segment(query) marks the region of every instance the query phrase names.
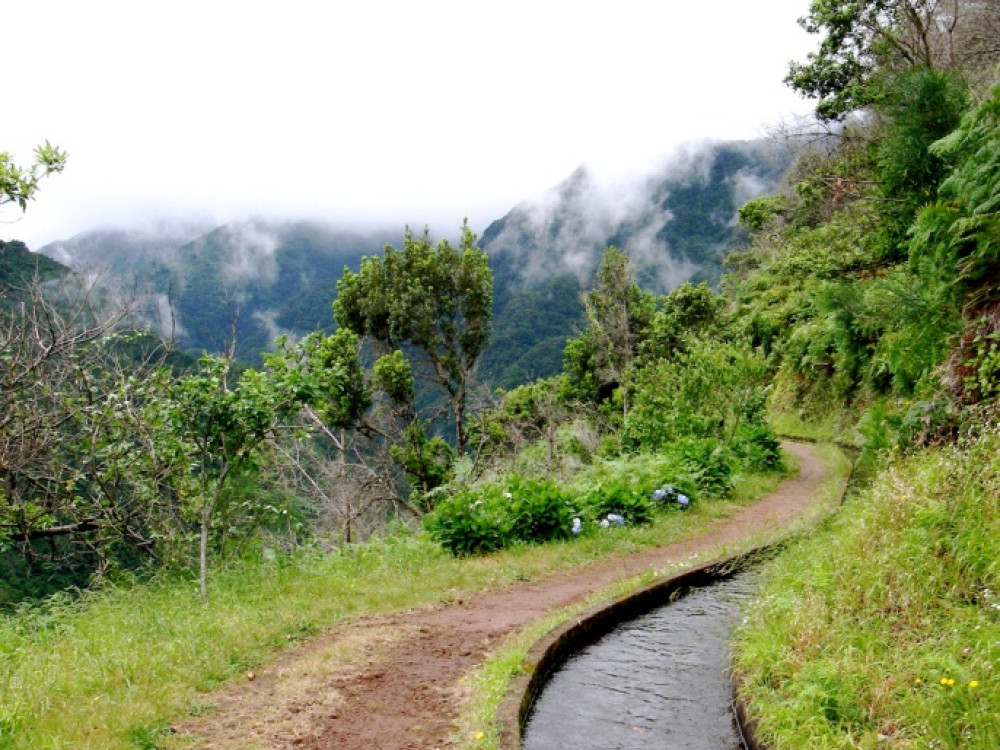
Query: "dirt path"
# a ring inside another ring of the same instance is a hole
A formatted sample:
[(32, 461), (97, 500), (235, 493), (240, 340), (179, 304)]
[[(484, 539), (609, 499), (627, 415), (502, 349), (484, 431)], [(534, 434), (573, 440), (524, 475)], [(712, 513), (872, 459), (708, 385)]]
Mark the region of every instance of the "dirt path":
[(825, 464), (804, 445), (786, 444), (800, 459), (800, 473), (763, 499), (714, 524), (705, 534), (684, 542), (559, 573), (538, 581), (513, 583), (505, 588), (427, 609), (361, 619), (283, 655), (249, 680), (213, 695), (219, 710), (178, 727), (180, 734), (192, 733), (207, 739), (202, 748), (253, 750), (294, 748), (352, 750), (452, 747), (462, 698), (461, 676), (483, 661), (498, 642), (514, 630), (605, 587), (648, 570), (684, 562), (694, 556), (792, 522), (807, 509), (828, 473)]

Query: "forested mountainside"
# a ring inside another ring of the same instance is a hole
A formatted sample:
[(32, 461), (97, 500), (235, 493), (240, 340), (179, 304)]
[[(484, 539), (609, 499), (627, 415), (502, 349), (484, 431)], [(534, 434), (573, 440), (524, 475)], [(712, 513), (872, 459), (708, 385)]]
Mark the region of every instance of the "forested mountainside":
[(46, 280), (70, 271), (67, 267), (53, 260), (46, 255), (30, 251), (21, 241), (0, 242), (0, 294), (12, 294), (23, 288), (34, 279)]
[(485, 229), (479, 244), (490, 255), (495, 281), (494, 345), (484, 354), (481, 369), (490, 382), (507, 388), (561, 371), (564, 343), (584, 327), (582, 293), (593, 281), (602, 254), (609, 245), (624, 250), (634, 265), (639, 286), (654, 295), (670, 291), (685, 281), (718, 283), (724, 257), (748, 237), (737, 221), (737, 210), (744, 202), (776, 189), (793, 156), (791, 147), (765, 141), (700, 143), (679, 150), (649, 175), (626, 183), (605, 184), (584, 166), (542, 198), (524, 202)]
[(192, 353), (225, 351), (235, 336), (237, 359), (259, 364), (261, 353), (272, 349), (276, 338), (283, 334), (302, 335), (316, 329), (329, 329), (332, 325), (331, 303), (336, 295), (336, 282), (345, 267), (357, 268), (363, 255), (378, 253), (386, 242), (398, 240), (399, 232), (362, 234), (335, 230), (316, 223), (271, 223), (251, 221), (228, 224), (193, 236), (191, 228), (164, 234), (141, 234), (99, 230), (43, 247), (40, 251), (83, 270), (104, 270), (112, 279), (137, 281), (139, 293), (149, 296), (145, 317), (157, 331)]
[[(544, 197), (523, 203), (482, 231), (480, 246), (488, 253), (495, 280), (493, 344), (480, 364), (481, 379), (494, 385), (509, 387), (560, 371), (564, 341), (580, 329), (583, 310), (580, 295), (593, 278), (601, 252), (609, 244), (623, 247), (636, 262), (642, 286), (657, 294), (690, 279), (718, 280), (723, 255), (746, 236), (736, 225), (736, 209), (746, 201), (774, 188), (791, 158), (789, 150), (760, 142), (704, 143), (685, 148), (647, 176), (614, 186), (600, 185), (584, 166)], [(344, 267), (357, 270), (363, 256), (380, 254), (386, 244), (399, 245), (404, 227), (364, 233), (342, 231), (313, 222), (281, 223), (252, 221), (230, 224), (207, 231), (195, 224), (142, 233), (97, 230), (41, 248), (41, 252), (81, 270), (100, 271), (125, 282), (133, 278), (150, 298), (145, 316), (153, 327), (191, 353), (224, 351), (235, 332), (237, 358), (254, 364), (282, 333), (297, 336), (334, 326), (330, 306)], [(436, 235), (451, 236), (455, 227), (431, 227)]]

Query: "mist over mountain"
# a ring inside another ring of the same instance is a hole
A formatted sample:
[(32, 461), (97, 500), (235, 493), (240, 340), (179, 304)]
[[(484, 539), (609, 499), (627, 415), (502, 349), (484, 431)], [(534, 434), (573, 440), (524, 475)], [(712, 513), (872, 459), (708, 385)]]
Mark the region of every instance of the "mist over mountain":
[(580, 294), (591, 282), (605, 247), (612, 245), (625, 250), (634, 263), (641, 286), (652, 293), (666, 293), (685, 281), (717, 283), (725, 254), (745, 238), (737, 223), (738, 209), (744, 202), (774, 190), (791, 161), (791, 153), (766, 140), (739, 142), (705, 142), (680, 149), (647, 176), (614, 182), (603, 181), (587, 167), (580, 167), (569, 178), (538, 199), (523, 202), (485, 229), (480, 244), (491, 256), (496, 282), (496, 305), (494, 345), (481, 364), (497, 385), (509, 386), (560, 371), (564, 341), (582, 321), (583, 311)]
[(105, 273), (119, 283), (134, 284), (146, 303), (140, 315), (155, 331), (193, 353), (224, 351), (235, 337), (237, 358), (258, 364), (260, 353), (272, 348), (274, 339), (283, 334), (300, 335), (315, 329), (330, 330), (333, 324), (331, 304), (345, 265), (357, 271), (362, 256), (375, 254), (402, 232), (351, 233), (314, 222), (283, 223), (248, 221), (230, 223), (206, 232), (187, 227), (164, 232), (93, 231), (43, 247), (40, 251), (84, 273)]
[[(702, 143), (681, 149), (646, 176), (610, 181), (584, 166), (543, 196), (523, 202), (482, 231), (480, 246), (489, 254), (495, 278), (494, 344), (481, 360), (480, 377), (494, 385), (508, 387), (560, 371), (565, 340), (576, 333), (582, 321), (581, 291), (590, 284), (604, 249), (610, 244), (625, 250), (635, 262), (641, 285), (654, 293), (667, 292), (685, 281), (718, 280), (723, 255), (743, 238), (735, 220), (741, 203), (774, 189), (790, 157), (764, 141)], [(103, 272), (123, 284), (134, 284), (146, 302), (142, 315), (150, 327), (192, 353), (224, 351), (235, 336), (237, 357), (254, 364), (282, 333), (296, 336), (333, 327), (331, 304), (345, 266), (357, 271), (362, 257), (379, 253), (387, 243), (399, 247), (405, 229), (349, 231), (317, 222), (282, 223), (252, 220), (211, 228), (196, 224), (163, 225), (144, 231), (97, 230), (42, 247), (40, 252), (83, 273)]]

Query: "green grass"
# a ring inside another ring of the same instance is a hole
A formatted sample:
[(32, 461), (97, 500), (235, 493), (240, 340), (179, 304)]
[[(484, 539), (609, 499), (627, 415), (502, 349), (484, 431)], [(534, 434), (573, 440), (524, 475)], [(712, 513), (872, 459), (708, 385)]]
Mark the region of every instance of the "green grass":
[(453, 598), (459, 594), (540, 576), (597, 559), (688, 538), (777, 484), (779, 476), (742, 480), (733, 499), (696, 504), (690, 511), (665, 513), (648, 527), (621, 529), (560, 544), (521, 547), (483, 558), (457, 560), (421, 535), (402, 534), (327, 554), (304, 552), (273, 562), (231, 564), (213, 570), (207, 603), (199, 601), (196, 582), (174, 577), (147, 583), (112, 583), (74, 599), (56, 598), (0, 618), (0, 748), (43, 750), (50, 748), (154, 748), (175, 720), (206, 711), (207, 693), (243, 671), (266, 662), (281, 647), (362, 614), (398, 610)]
[(736, 639), (735, 669), (764, 744), (772, 748), (1000, 748), (1000, 440), (991, 436), (964, 450), (943, 447), (893, 459), (873, 483), (851, 499), (834, 521), (770, 565), (762, 592)]

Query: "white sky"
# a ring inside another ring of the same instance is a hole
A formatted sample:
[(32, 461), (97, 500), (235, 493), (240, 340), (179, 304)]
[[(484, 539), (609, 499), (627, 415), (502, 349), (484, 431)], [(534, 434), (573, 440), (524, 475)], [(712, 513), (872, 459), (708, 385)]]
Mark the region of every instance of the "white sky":
[(157, 218), (193, 217), (219, 222), (255, 216), (322, 219), (343, 224), (431, 225), (435, 233), (451, 231), (467, 214), (478, 233), (518, 202), (559, 182), (585, 161), (611, 174), (652, 165), (680, 143), (700, 138), (754, 138), (782, 118), (812, 109), (782, 84), (789, 59), (802, 59), (816, 42), (796, 25), (810, 0), (679, 2), (675, 0), (511, 0), (495, 1), (391, 0), (169, 0), (6, 0), (0, 16), (4, 64), (0, 148), (26, 163), (34, 146), (47, 139), (71, 153), (66, 172), (48, 180), (22, 220), (6, 207), (0, 237), (23, 239), (34, 247), (103, 225), (132, 226)]

